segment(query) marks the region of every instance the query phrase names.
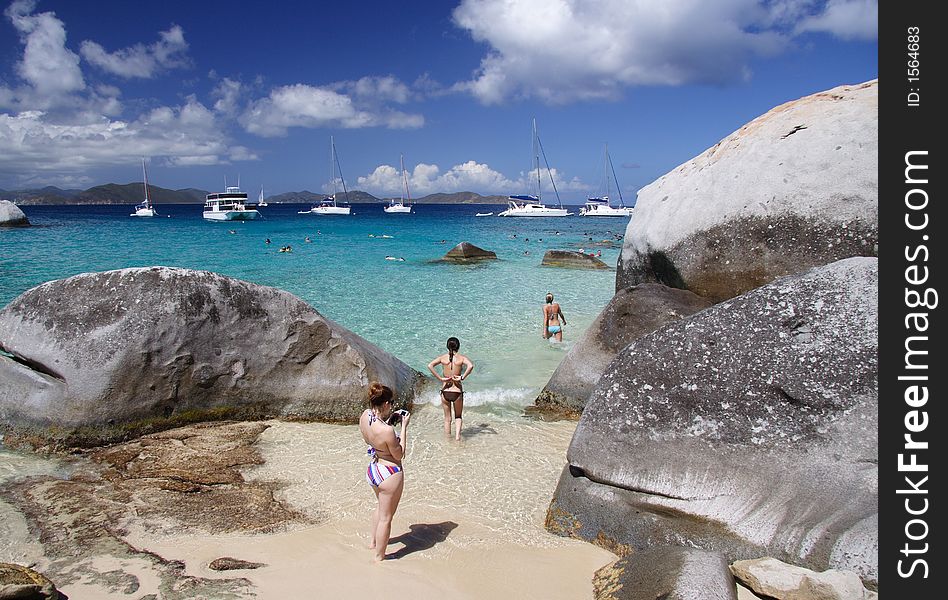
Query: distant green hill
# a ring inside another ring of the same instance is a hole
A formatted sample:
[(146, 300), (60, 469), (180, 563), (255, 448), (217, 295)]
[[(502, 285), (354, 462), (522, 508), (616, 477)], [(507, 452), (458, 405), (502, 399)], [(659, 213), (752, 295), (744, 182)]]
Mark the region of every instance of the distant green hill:
[[(116, 184), (108, 184), (91, 188), (80, 193), (77, 197), (77, 204), (137, 204), (144, 199), (143, 183), (131, 183), (122, 185)], [(207, 192), (202, 190), (191, 189), (179, 190), (171, 190), (149, 185), (149, 198), (155, 205), (166, 204), (184, 204), (203, 203)]]
[[(139, 182), (126, 184), (107, 184), (93, 187), (86, 190), (65, 190), (55, 187), (26, 190), (0, 190), (0, 199), (14, 201), (21, 205), (60, 205), (81, 204), (134, 205), (143, 201), (143, 184)], [(502, 204), (506, 202), (506, 196), (482, 196), (473, 192), (437, 193), (413, 199), (411, 203), (426, 204)], [(154, 204), (202, 204), (208, 191), (192, 188), (173, 190), (149, 185), (149, 196)], [(325, 194), (305, 191), (291, 192), (266, 197), (268, 203), (288, 203), (311, 204), (321, 201)], [(385, 203), (389, 201), (358, 190), (348, 191), (348, 203), (355, 204)], [(344, 193), (338, 192), (337, 201), (344, 202)], [(256, 198), (249, 198), (253, 203)]]
[(466, 192), (446, 193), (439, 193), (431, 194), (412, 201), (421, 204), (504, 204), (508, 201), (506, 196), (485, 196), (472, 192)]

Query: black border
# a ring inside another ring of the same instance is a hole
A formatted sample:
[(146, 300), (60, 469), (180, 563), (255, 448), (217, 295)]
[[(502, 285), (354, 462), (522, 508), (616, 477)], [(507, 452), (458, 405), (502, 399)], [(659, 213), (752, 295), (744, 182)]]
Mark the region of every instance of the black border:
[[(907, 307), (906, 289), (945, 291), (943, 239), (948, 232), (939, 220), (946, 212), (943, 207), (943, 146), (948, 140), (942, 134), (940, 113), (948, 109), (939, 87), (944, 73), (938, 57), (945, 55), (946, 23), (935, 16), (937, 2), (895, 2), (890, 0), (879, 4), (879, 65), (880, 69), (879, 208), (880, 227), (879, 314), (880, 381), (879, 388), (879, 594), (887, 599), (933, 599), (944, 563), (941, 545), (945, 543), (942, 515), (948, 508), (934, 488), (944, 488), (938, 456), (945, 453), (938, 436), (945, 431), (945, 378), (946, 364), (937, 347), (945, 341), (943, 309), (939, 306), (928, 310), (929, 330), (921, 334), (906, 325), (906, 315), (919, 310)], [(914, 409), (905, 402), (906, 381), (898, 379), (907, 373), (904, 366), (907, 336), (924, 335), (928, 340), (913, 342), (915, 349), (927, 349), (928, 403), (915, 409), (926, 412), (929, 420), (926, 430), (913, 434), (915, 441), (928, 441), (929, 449), (915, 452), (918, 462), (928, 465), (925, 493), (912, 495), (915, 511), (928, 504), (924, 515), (910, 516), (905, 507), (906, 474), (919, 480), (919, 473), (899, 472), (899, 454), (905, 454), (906, 417)], [(906, 152), (928, 151), (914, 160), (927, 163), (928, 182), (924, 185), (906, 184)], [(918, 81), (909, 81), (909, 27), (919, 27)], [(908, 210), (905, 201), (908, 190), (922, 186), (930, 199), (926, 210)], [(907, 284), (906, 269), (914, 265), (927, 268), (930, 278), (922, 285)], [(930, 219), (925, 230), (914, 231), (906, 225), (907, 213), (920, 224), (923, 211)], [(928, 533), (923, 540), (911, 541), (905, 536), (906, 525), (914, 517), (926, 522), (912, 524), (911, 534)], [(922, 559), (927, 565), (927, 578), (921, 564), (910, 570), (913, 560)], [(907, 542), (914, 550), (926, 549), (915, 554), (902, 554)], [(918, 94), (918, 106), (910, 106), (912, 91)], [(907, 578), (899, 574), (899, 560), (903, 571), (913, 573)], [(924, 244), (928, 253), (917, 250)], [(938, 302), (948, 302), (947, 295)]]

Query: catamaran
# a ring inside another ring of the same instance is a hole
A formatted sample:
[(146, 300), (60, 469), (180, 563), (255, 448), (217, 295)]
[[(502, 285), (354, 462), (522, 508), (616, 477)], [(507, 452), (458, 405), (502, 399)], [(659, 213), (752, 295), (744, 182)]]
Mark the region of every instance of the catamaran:
[(267, 207), (268, 205), (265, 199), (264, 188), (261, 184), (261, 187), (256, 206), (261, 207)]
[[(569, 215), (568, 210), (562, 207), (551, 171), (539, 138), (536, 125), (536, 119), (533, 118), (533, 146), (534, 164), (537, 176), (537, 195), (514, 195), (508, 196), (508, 208), (497, 215), (503, 217), (560, 217)], [(553, 189), (557, 197), (558, 207), (549, 207), (543, 204), (541, 199), (542, 189), (540, 178), (540, 167), (539, 158), (541, 153), (543, 154)]]
[(332, 135), (330, 139), (331, 151), (331, 175), (333, 190), (332, 195), (324, 197), (319, 203), (315, 204), (308, 211), (299, 211), (299, 214), (338, 215), (349, 215), (351, 211), (351, 207), (347, 206), (340, 206), (336, 204), (337, 186), (337, 181), (335, 175), (335, 171), (338, 166), (339, 170), (339, 178), (342, 183), (346, 200), (346, 204), (348, 204), (348, 193), (339, 163), (334, 144), (334, 140)]
[(237, 186), (227, 186), (225, 180), (225, 192), (207, 193), (203, 213), (203, 219), (219, 221), (246, 220), (252, 220), (260, 218), (261, 214), (258, 210), (247, 206), (248, 194), (240, 190), (239, 181)]
[(145, 166), (145, 159), (142, 158), (144, 193), (144, 201), (141, 203), (135, 206), (135, 212), (129, 215), (131, 216), (142, 217), (153, 217), (157, 215), (157, 213), (148, 196), (147, 172)]
[[(621, 193), (614, 167), (606, 145), (604, 151), (604, 167), (603, 178), (605, 194), (597, 197), (589, 197), (580, 212), (580, 216), (599, 217), (630, 217), (633, 211), (633, 207), (625, 207), (623, 201)], [(609, 170), (611, 168), (612, 178), (615, 182), (619, 199), (619, 207), (614, 207), (610, 205), (609, 191), (610, 183)]]
[[(391, 199), (389, 205), (384, 207), (383, 210), (387, 213), (411, 213), (410, 198), (410, 192), (408, 186), (408, 182), (407, 171), (405, 170), (403, 156), (400, 157), (403, 180), (403, 196), (397, 201), (393, 198)], [(406, 196), (408, 204), (405, 202)]]

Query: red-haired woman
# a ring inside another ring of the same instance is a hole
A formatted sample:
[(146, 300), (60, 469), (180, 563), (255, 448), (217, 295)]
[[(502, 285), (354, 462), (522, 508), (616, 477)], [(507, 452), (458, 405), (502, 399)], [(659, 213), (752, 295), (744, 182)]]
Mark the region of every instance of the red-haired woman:
[[(393, 411), (393, 393), (390, 388), (374, 381), (369, 387), (368, 396), (370, 408), (364, 411), (360, 418), (359, 428), (364, 440), (369, 446), (368, 453), (371, 458), (367, 471), (367, 479), (377, 498), (378, 504), (372, 515), (370, 538), (370, 548), (376, 551), (376, 561), (384, 560), (391, 531), (391, 522), (403, 492), (404, 478), (402, 462), (407, 446), (407, 427), (411, 416), (405, 411)], [(400, 434), (396, 432), (395, 427), (389, 423), (394, 413), (400, 418)]]

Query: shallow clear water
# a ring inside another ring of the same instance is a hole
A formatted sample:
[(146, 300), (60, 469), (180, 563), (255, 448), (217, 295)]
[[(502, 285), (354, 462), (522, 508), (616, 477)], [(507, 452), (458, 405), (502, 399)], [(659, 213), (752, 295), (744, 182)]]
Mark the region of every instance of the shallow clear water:
[[(86, 272), (141, 266), (162, 265), (206, 270), (290, 291), (327, 316), (427, 374), (426, 363), (444, 350), (444, 340), (453, 335), (462, 341), (461, 351), (478, 365), (466, 388), (468, 405), (495, 403), (529, 404), (570, 347), (613, 295), (615, 272), (540, 267), (546, 249), (574, 249), (601, 250), (603, 263), (615, 267), (627, 219), (474, 217), (476, 212), (499, 212), (503, 207), (444, 205), (416, 205), (412, 214), (389, 215), (378, 205), (354, 205), (352, 216), (298, 215), (305, 205), (272, 205), (261, 209), (265, 219), (249, 222), (209, 222), (202, 219), (199, 205), (158, 205), (159, 218), (130, 218), (131, 206), (22, 207), (34, 227), (0, 230), (0, 306), (39, 283)], [(564, 345), (551, 344), (540, 337), (541, 305), (546, 291), (553, 291), (567, 318)], [(464, 266), (433, 262), (463, 240), (497, 253), (500, 260)], [(293, 252), (281, 253), (279, 247), (290, 244)], [(385, 260), (387, 255), (406, 259), (402, 261)]]
[[(543, 545), (553, 543), (543, 535), (542, 522), (576, 423), (545, 423), (523, 418), (523, 407), (531, 403), (568, 350), (613, 296), (615, 272), (559, 269), (539, 266), (546, 249), (601, 250), (603, 263), (615, 265), (627, 219), (474, 217), (476, 212), (499, 211), (504, 207), (421, 205), (410, 215), (387, 215), (380, 206), (355, 205), (352, 216), (298, 215), (304, 205), (274, 205), (261, 209), (265, 219), (253, 222), (206, 222), (198, 205), (158, 206), (159, 218), (130, 218), (130, 206), (23, 207), (33, 227), (0, 230), (0, 306), (37, 284), (85, 272), (156, 265), (202, 269), (290, 291), (327, 316), (426, 374), (426, 363), (443, 351), (446, 338), (456, 336), (477, 368), (465, 386), (465, 436), (460, 445), (444, 436), (437, 392), (429, 389), (416, 409), (407, 459), (406, 510), (437, 513), (444, 519), (478, 524), (478, 531), (512, 541)], [(365, 449), (356, 426), (287, 423), (273, 426), (260, 442), (268, 461), (254, 476), (290, 481), (284, 491), (289, 502), (311, 514), (353, 518), (365, 512), (373, 499), (364, 479)], [(32, 475), (65, 475), (54, 461), (0, 450), (0, 481)], [(29, 539), (25, 521), (0, 502), (7, 526), (0, 531), (0, 558), (21, 559)], [(569, 322), (562, 345), (541, 339), (541, 305), (548, 290), (554, 292)], [(475, 265), (457, 265), (434, 262), (463, 240), (497, 253), (499, 260)], [(293, 252), (278, 251), (289, 243)]]

